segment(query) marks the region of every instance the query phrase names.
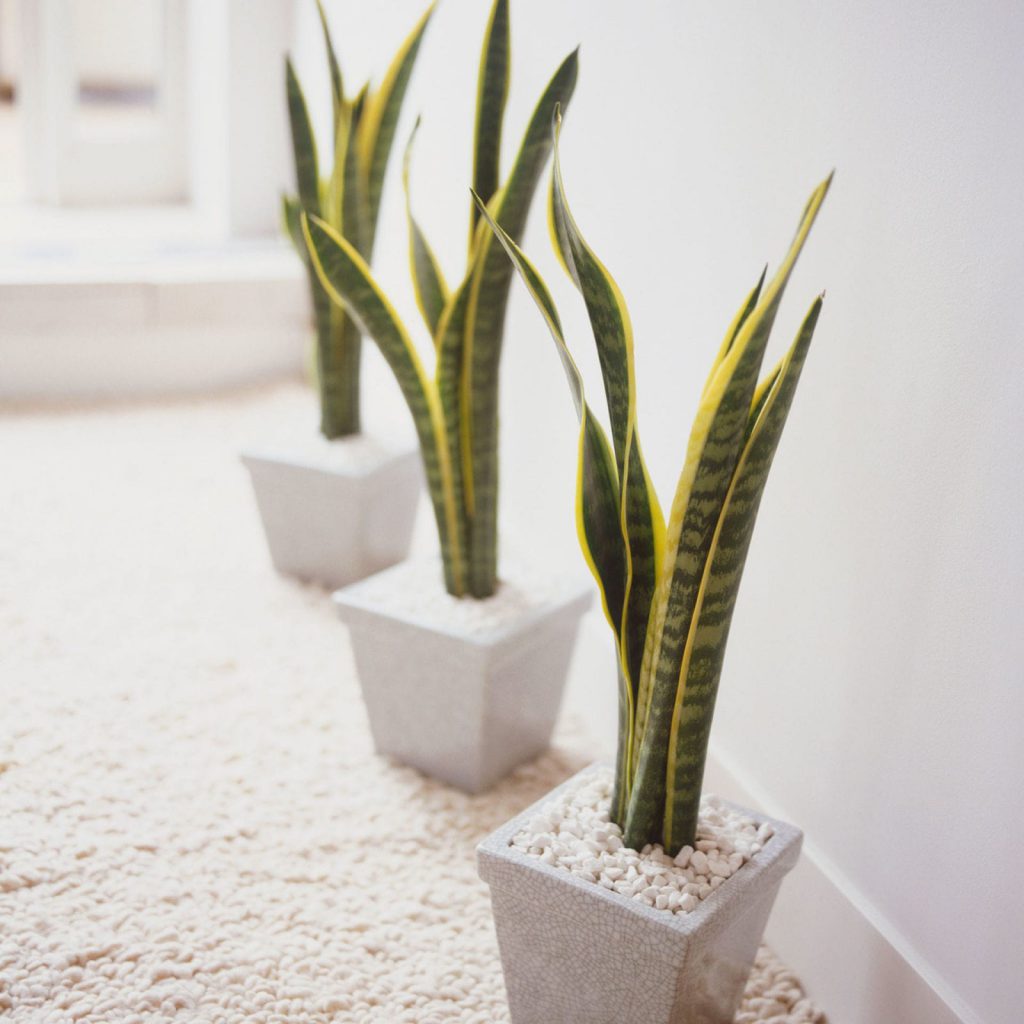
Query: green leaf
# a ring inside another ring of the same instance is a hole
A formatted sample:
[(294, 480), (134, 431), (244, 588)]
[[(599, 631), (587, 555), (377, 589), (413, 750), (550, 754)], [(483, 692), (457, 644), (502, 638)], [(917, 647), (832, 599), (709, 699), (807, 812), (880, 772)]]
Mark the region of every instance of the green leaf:
[[(637, 423), (633, 333), (626, 302), (614, 278), (585, 241), (573, 217), (566, 197), (559, 156), (561, 113), (556, 109), (554, 121), (554, 162), (549, 203), (557, 246), (563, 263), (584, 298), (599, 356), (621, 487), (622, 520), (627, 539), (628, 578), (623, 619), (617, 627), (624, 656), (623, 671), (636, 703), (650, 612), (664, 540), (665, 522), (641, 452)], [(617, 780), (621, 794), (629, 794), (630, 777), (627, 771)], [(631, 748), (632, 722), (626, 746)]]
[(326, 299), (324, 303), (317, 302), (316, 311), (317, 333), (317, 370), (321, 404), (321, 432), (328, 439), (359, 434), (361, 427), (360, 376), (362, 339), (359, 329), (343, 309)]
[(330, 73), (334, 121), (336, 127), (345, 103), (344, 94), (343, 77), (333, 44), (322, 0), (317, 0), (318, 11)]
[(442, 410), (436, 388), (427, 376), (414, 346), (400, 319), (375, 281), (365, 261), (345, 239), (320, 218), (303, 216), (303, 229), (313, 264), (324, 288), (335, 302), (343, 305), (357, 325), (376, 342), (392, 371), (410, 410), (417, 432), (441, 542), (442, 555), (456, 593), (461, 593), (464, 581), (463, 558), (459, 543), (458, 514)]
[(461, 381), (461, 360), (470, 285), (467, 280), (462, 283), (441, 314), (435, 336), (437, 359), (435, 380), (445, 423), (446, 441), (450, 459), (453, 491), (456, 496), (458, 511), (459, 547), (462, 552), (468, 549), (467, 525), (460, 453)]
[(360, 122), (365, 109), (367, 90), (365, 85), (351, 105), (348, 112), (348, 140), (344, 150), (341, 181), (341, 233), (365, 259), (369, 259), (371, 234), (367, 199), (359, 162), (357, 141)]
[[(473, 190), (487, 204), (498, 189), (500, 181), (500, 153), (504, 112), (508, 94), (510, 57), (508, 0), (494, 0), (489, 17), (482, 50), (478, 80), (473, 159)], [(471, 204), (470, 235), (470, 251), (472, 251), (478, 217), (476, 206)]]
[[(323, 301), (317, 304), (319, 371), (321, 406), (321, 431), (329, 438), (359, 433), (360, 427), (360, 386), (362, 339), (360, 331), (343, 306), (332, 302), (317, 278), (318, 290), (323, 293)], [(344, 104), (337, 127), (335, 162), (328, 191), (331, 200), (324, 207), (336, 219), (336, 223), (325, 217), (359, 253), (365, 241), (364, 206), (354, 136), (358, 106)], [(327, 305), (326, 317), (321, 307)]]
[(294, 195), (282, 194), (282, 224), (293, 246), (300, 257), (308, 267), (309, 260), (301, 225), (301, 218), (302, 208), (298, 197)]
[(366, 219), (368, 236), (365, 252), (368, 258), (372, 254), (381, 197), (388, 160), (402, 105), (424, 32), (435, 8), (435, 3), (431, 3), (398, 50), (378, 89), (371, 93), (358, 129), (360, 162), (366, 199)]
[[(619, 485), (614, 459), (606, 435), (586, 401), (582, 376), (567, 346), (556, 307), (542, 278), (512, 238), (496, 222), (480, 198), (475, 196), (481, 215), (503, 247), (545, 320), (563, 366), (580, 422), (576, 508), (577, 532), (584, 557), (598, 585), (605, 614), (619, 642), (628, 578), (628, 552), (622, 530)], [(620, 671), (620, 726), (632, 720), (633, 707), (631, 686)], [(620, 745), (620, 769), (625, 767), (625, 745)]]
[(451, 297), (439, 263), (421, 228), (412, 213), (409, 183), (412, 147), (421, 121), (418, 117), (407, 144), (403, 161), (403, 180), (410, 245), (410, 265), (416, 301), (431, 336), (439, 347), (441, 341), (437, 334), (440, 319)]
[[(461, 445), (466, 502), (471, 518), (469, 541), (469, 592), (475, 596), (487, 596), (495, 590), (497, 549), (497, 446), (498, 442), (497, 387), (505, 314), (513, 269), (490, 233), (479, 234), (479, 251), (475, 251), (471, 269), (472, 281), (467, 317), (462, 383), (463, 419)], [(550, 81), (533, 112), (507, 182), (490, 200), (496, 222), (515, 240), (521, 238), (536, 185), (552, 148), (550, 122), (556, 105), (566, 106), (575, 88), (579, 61), (575, 52), (567, 57)]]
[(712, 370), (705, 384), (705, 392), (714, 378), (716, 370), (730, 350), (740, 330), (756, 307), (762, 290), (767, 272), (767, 264), (763, 269), (759, 279), (744, 303), (738, 311), (724, 338), (719, 351), (712, 365)]
[(777, 447), (790, 409), (822, 305), (820, 296), (813, 304), (793, 345), (782, 362), (767, 378), (772, 382), (765, 392), (752, 430), (746, 441), (717, 523), (712, 548), (702, 577), (694, 615), (695, 625), (688, 638), (677, 681), (669, 739), (663, 844), (671, 854), (695, 838), (704, 767), (713, 712), (733, 613), (759, 506)]
[(720, 363), (714, 367), (697, 412), (668, 525), (665, 568), (660, 577), (645, 662), (648, 679), (641, 683), (644, 701), (637, 729), (636, 766), (624, 838), (628, 844), (656, 832), (664, 801), (668, 738), (680, 664), (692, 623), (696, 598), (723, 500), (732, 479), (745, 435), (759, 369), (781, 299), (793, 268), (828, 190), (830, 179), (822, 183), (812, 195), (785, 260), (752, 311), (744, 319)]
[(303, 92), (290, 59), (286, 59), (286, 90), (298, 195), (302, 207), (309, 212), (319, 214), (320, 210), (318, 158), (315, 137)]
[[(320, 216), (337, 230), (343, 231), (343, 206), (345, 186), (346, 154), (352, 151), (351, 120), (351, 110), (347, 105), (343, 105), (335, 125), (333, 159), (330, 173), (321, 180)], [(346, 233), (348, 240), (356, 244), (357, 240)]]
[(316, 328), (315, 375), (320, 396), (321, 432), (329, 439), (356, 434), (360, 429), (360, 407), (359, 378), (361, 358), (361, 337), (357, 328), (341, 307), (334, 304), (323, 287), (310, 258), (302, 228), (302, 209), (297, 197), (284, 195), (282, 199), (282, 212), (285, 228), (306, 269)]
[[(638, 724), (637, 739), (632, 752), (631, 772), (635, 773), (640, 751), (639, 740), (646, 728), (653, 688), (655, 663), (661, 649), (661, 641), (667, 606), (666, 589), (669, 585), (667, 578), (661, 580), (652, 612), (648, 620), (648, 634), (645, 641), (637, 703)], [(736, 314), (725, 335), (704, 388), (703, 397), (715, 376), (715, 372), (729, 351), (740, 329), (756, 307), (763, 286), (766, 268)], [(680, 524), (677, 518), (671, 525), (669, 546), (673, 552), (678, 548)]]
[[(321, 285), (314, 269), (309, 266), (317, 326), (318, 381), (321, 405), (321, 431), (329, 438), (357, 433), (360, 428), (360, 378), (362, 341), (360, 332), (341, 306), (332, 303)], [(322, 183), (321, 215), (359, 251), (365, 238), (364, 207), (354, 135), (365, 93), (361, 93), (354, 104), (342, 103), (336, 121), (334, 160), (330, 176)]]

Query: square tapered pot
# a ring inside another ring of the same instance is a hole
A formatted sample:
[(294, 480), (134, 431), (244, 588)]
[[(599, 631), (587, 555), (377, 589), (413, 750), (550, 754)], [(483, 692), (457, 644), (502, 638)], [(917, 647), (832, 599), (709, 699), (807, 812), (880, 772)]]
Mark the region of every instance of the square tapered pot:
[(273, 565), (279, 573), (334, 589), (371, 575), (404, 559), (408, 552), (422, 480), (421, 456), (415, 447), (388, 447), (362, 435), (330, 441), (313, 434), (303, 443), (289, 448), (246, 451), (241, 457), (250, 474)]
[(636, 1021), (645, 1024), (732, 1024), (780, 883), (798, 859), (803, 834), (794, 827), (743, 808), (743, 814), (772, 825), (775, 833), (758, 853), (690, 913), (678, 914), (656, 909), (548, 864), (512, 845), (513, 838), (560, 792), (577, 788), (583, 778), (608, 766), (592, 765), (489, 836), (477, 849), (479, 875), (489, 886), (512, 1024), (619, 1024)]
[(575, 579), (562, 581), (507, 565), (496, 596), (483, 600), (450, 597), (444, 590), (439, 560), (406, 562), (333, 595), (340, 615), (347, 625), (376, 751), (472, 794), (487, 789), (519, 765), (541, 754), (549, 746), (581, 617), (591, 602), (591, 585)]

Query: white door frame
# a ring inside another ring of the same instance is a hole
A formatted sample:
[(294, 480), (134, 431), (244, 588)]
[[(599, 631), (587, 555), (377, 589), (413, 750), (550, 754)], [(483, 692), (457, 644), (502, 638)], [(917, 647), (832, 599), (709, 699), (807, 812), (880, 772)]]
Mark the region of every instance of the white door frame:
[(187, 114), (187, 0), (161, 0), (163, 25), (155, 107), (151, 124), (120, 127), (115, 122), (101, 130), (91, 129), (77, 117), (78, 91), (70, 0), (31, 0), (20, 5), (23, 46), (21, 82), (26, 148), (27, 180), (30, 200), (61, 205), (93, 205), (183, 202), (188, 199)]

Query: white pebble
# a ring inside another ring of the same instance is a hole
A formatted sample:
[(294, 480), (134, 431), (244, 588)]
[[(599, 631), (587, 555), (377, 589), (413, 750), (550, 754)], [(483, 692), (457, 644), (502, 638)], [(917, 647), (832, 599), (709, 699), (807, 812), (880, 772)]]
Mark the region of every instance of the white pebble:
[(618, 825), (609, 821), (611, 782), (603, 784), (589, 782), (545, 806), (542, 812), (531, 817), (528, 827), (512, 839), (514, 847), (617, 894), (670, 913), (688, 913), (720, 887), (762, 848), (771, 835), (771, 825), (757, 822), (712, 797), (703, 797), (695, 842), (682, 848), (671, 858), (659, 844), (647, 844), (639, 851), (626, 848)]

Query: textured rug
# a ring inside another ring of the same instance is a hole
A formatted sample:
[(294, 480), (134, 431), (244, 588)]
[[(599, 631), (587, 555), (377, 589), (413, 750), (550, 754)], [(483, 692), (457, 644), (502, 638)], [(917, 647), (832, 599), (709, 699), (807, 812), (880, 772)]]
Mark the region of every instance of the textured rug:
[[(561, 725), (556, 749), (484, 796), (463, 796), (373, 756), (345, 634), (323, 593), (278, 579), (271, 573), (238, 450), (280, 423), (309, 416), (309, 396), (286, 387), (222, 399), (146, 406), (15, 412), (0, 417), (0, 1016), (19, 1024), (214, 1024), (289, 1024), (341, 1021), (497, 1024), (508, 1019), (486, 890), (475, 875), (474, 846), (482, 836), (588, 761), (587, 738), (570, 718)], [(825, 1020), (793, 976), (762, 949), (737, 1021), (794, 1024)]]

